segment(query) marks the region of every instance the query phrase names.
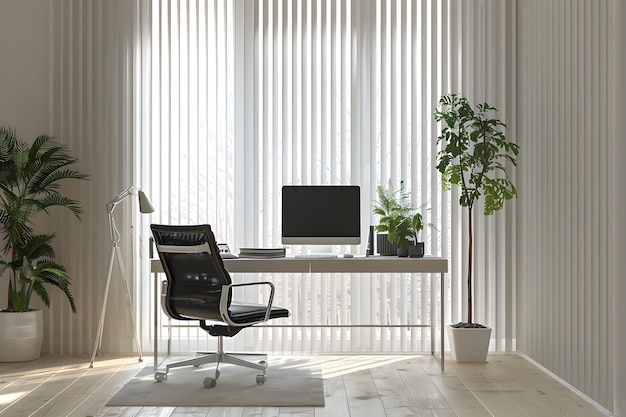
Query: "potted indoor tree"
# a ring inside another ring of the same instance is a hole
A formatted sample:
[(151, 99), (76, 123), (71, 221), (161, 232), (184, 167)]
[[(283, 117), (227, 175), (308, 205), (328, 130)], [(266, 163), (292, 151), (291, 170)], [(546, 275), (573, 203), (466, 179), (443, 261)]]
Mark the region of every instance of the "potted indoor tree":
[(79, 217), (81, 210), (78, 202), (62, 195), (59, 188), (64, 179), (86, 179), (85, 175), (69, 167), (78, 161), (70, 155), (66, 146), (57, 144), (44, 135), (38, 137), (31, 145), (17, 139), (15, 131), (4, 127), (0, 127), (0, 234), (4, 259), (0, 260), (0, 274), (9, 273), (8, 302), (7, 308), (0, 311), (0, 362), (31, 360), (39, 357), (43, 335), (43, 324), (42, 311), (30, 308), (31, 294), (36, 293), (47, 307), (51, 303), (46, 285), (56, 287), (65, 293), (73, 312), (76, 312), (76, 305), (70, 290), (70, 279), (64, 267), (56, 262), (52, 242), (56, 233), (38, 234), (33, 230), (33, 217), (40, 212), (49, 213), (51, 208), (56, 206), (66, 208)]
[[(486, 361), (491, 328), (474, 322), (473, 317), (473, 266), (473, 213), (474, 205), (482, 195), (484, 199), (484, 215), (490, 215), (502, 208), (505, 202), (518, 194), (514, 185), (508, 177), (507, 166), (516, 166), (516, 157), (519, 152), (519, 146), (507, 140), (504, 134), (505, 124), (495, 116), (497, 109), (485, 103), (472, 106), (466, 98), (455, 94), (449, 94), (441, 97), (437, 108), (434, 113), (435, 120), (442, 123), (441, 135), (436, 140), (440, 147), (437, 156), (437, 169), (441, 173), (444, 189), (450, 190), (452, 183), (460, 188), (459, 204), (467, 209), (469, 230), (468, 234), (467, 321), (448, 326), (448, 331), (453, 359), (461, 361)], [(461, 336), (468, 339), (460, 340)]]
[(386, 249), (378, 250), (382, 254), (391, 254), (394, 250), (398, 256), (404, 257), (408, 256), (417, 257), (423, 256), (423, 242), (418, 242), (418, 235), (424, 226), (421, 214), (412, 206), (409, 195), (404, 189), (403, 181), (397, 190), (390, 181), (387, 188), (381, 186), (377, 187), (378, 200), (374, 205), (373, 213), (379, 216), (379, 223), (374, 227), (378, 234), (377, 247)]

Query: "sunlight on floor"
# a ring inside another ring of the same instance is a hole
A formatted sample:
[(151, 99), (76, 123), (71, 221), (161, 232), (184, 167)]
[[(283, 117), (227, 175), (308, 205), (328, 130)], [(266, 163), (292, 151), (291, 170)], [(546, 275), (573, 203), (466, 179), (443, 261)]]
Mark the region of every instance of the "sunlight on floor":
[(0, 394), (0, 405), (9, 404), (27, 394), (27, 391), (20, 391), (22, 392), (18, 392), (7, 394)]
[(338, 376), (390, 365), (391, 364), (405, 361), (416, 356), (394, 355), (382, 355), (378, 356), (368, 355), (370, 356), (330, 357), (326, 356), (314, 357), (308, 358), (313, 361), (318, 361), (322, 364), (323, 370), (323, 379), (330, 379)]

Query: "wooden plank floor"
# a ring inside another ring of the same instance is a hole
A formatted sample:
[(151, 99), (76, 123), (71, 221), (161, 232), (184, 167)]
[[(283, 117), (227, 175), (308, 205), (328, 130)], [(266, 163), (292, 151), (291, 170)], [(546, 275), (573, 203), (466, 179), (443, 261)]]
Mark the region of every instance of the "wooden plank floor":
[(516, 416), (551, 417), (555, 416), (590, 417), (607, 415), (518, 355), (490, 355), (487, 364), (463, 364), (447, 361), (446, 371), (442, 372), (436, 359), (428, 355), (348, 355), (342, 356), (316, 356), (309, 359), (321, 362), (326, 396), (326, 407), (308, 408), (269, 407), (261, 408), (242, 408), (126, 407), (105, 407), (107, 400), (144, 366), (151, 366), (150, 358), (139, 364), (136, 357), (98, 357), (94, 368), (89, 368), (89, 358), (76, 356), (45, 356), (36, 361), (10, 364), (0, 362), (0, 415), (20, 417), (59, 416), (84, 417), (291, 417), (301, 416), (320, 417), (401, 417), (410, 416), (449, 417)]

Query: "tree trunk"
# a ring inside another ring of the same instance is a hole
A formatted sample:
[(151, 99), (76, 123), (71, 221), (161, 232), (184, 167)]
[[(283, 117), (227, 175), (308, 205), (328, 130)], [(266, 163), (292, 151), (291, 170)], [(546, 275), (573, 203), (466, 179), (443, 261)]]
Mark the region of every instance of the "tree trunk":
[(472, 287), (473, 251), (473, 236), (472, 213), (472, 207), (471, 203), (468, 207), (469, 221), (469, 235), (468, 258), (468, 272), (467, 283), (468, 295), (467, 293), (468, 301), (468, 307), (467, 322), (472, 325), (473, 319), (472, 314), (473, 310), (472, 297), (473, 292)]

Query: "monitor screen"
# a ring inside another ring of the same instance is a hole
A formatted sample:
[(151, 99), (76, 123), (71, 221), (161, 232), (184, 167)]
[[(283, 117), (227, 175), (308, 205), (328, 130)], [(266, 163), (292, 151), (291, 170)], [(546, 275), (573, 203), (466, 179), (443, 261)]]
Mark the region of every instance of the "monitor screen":
[(320, 185), (316, 186), (291, 185), (282, 187), (282, 244), (339, 245), (355, 245), (360, 244), (360, 233), (361, 229), (360, 214), (360, 187), (343, 185), (329, 186)]

